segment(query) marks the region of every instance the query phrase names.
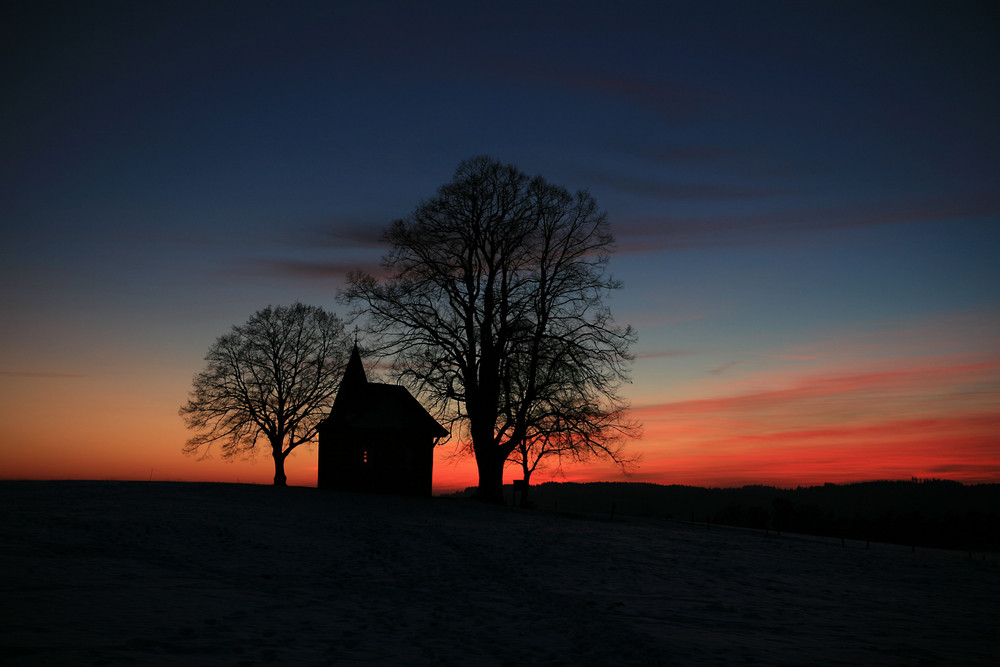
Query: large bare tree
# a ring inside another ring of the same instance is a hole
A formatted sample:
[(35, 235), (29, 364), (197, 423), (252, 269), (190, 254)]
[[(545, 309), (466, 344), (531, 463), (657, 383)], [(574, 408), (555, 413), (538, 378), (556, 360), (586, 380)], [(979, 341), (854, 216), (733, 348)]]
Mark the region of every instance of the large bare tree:
[(353, 272), (342, 296), (362, 314), (384, 353), (393, 355), (398, 373), (437, 408), (438, 413), (463, 429), (475, 455), (479, 477), (476, 498), (502, 504), (502, 471), (513, 450), (528, 437), (537, 407), (571, 376), (576, 384), (574, 392), (598, 405), (602, 399), (620, 406), (619, 387), (627, 380), (634, 330), (616, 324), (603, 298), (621, 285), (606, 272), (613, 241), (606, 217), (586, 190), (572, 195), (566, 190), (485, 156), (460, 163), (453, 180), (441, 187), (435, 197), (420, 204), (409, 216), (393, 223), (383, 237), (391, 248), (383, 261), (386, 279)]
[(259, 444), (269, 449), (275, 465), (274, 485), (287, 485), (283, 462), (294, 448), (315, 438), (317, 425), (328, 415), (348, 357), (349, 345), (342, 319), (317, 307), (297, 303), (291, 306), (268, 307), (255, 313), (243, 326), (235, 326), (212, 344), (205, 358), (207, 368), (195, 376), (189, 401), (179, 410), (188, 427), (199, 432), (188, 440), (184, 448), (185, 453), (207, 455), (212, 444), (218, 443), (224, 458), (252, 457)]

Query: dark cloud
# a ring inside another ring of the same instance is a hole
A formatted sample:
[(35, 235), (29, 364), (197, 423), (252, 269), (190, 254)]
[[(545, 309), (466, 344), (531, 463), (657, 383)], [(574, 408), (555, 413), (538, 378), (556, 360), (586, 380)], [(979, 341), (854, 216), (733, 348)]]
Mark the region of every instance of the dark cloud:
[(645, 79), (590, 75), (571, 75), (553, 79), (554, 82), (616, 98), (623, 99), (677, 120), (686, 120), (694, 118), (697, 114), (709, 106), (718, 102), (722, 96), (719, 92), (707, 88), (682, 85), (669, 82)]
[(709, 370), (708, 373), (717, 376), (721, 375), (734, 366), (740, 363), (739, 361), (732, 361), (734, 362), (729, 362), (718, 367)]
[(276, 260), (272, 260), (263, 264), (263, 272), (270, 275), (309, 280), (339, 280), (344, 278), (351, 272), (359, 269), (357, 262), (335, 261)]
[(605, 187), (653, 198), (687, 202), (757, 199), (791, 194), (788, 190), (737, 186), (716, 183), (674, 182), (603, 172), (590, 172), (583, 177), (592, 185)]
[(487, 64), (486, 68), (498, 76), (533, 82), (547, 88), (560, 87), (627, 102), (636, 106), (653, 111), (671, 120), (682, 122), (693, 121), (713, 105), (717, 104), (726, 97), (721, 91), (701, 86), (695, 86), (646, 77), (613, 75), (582, 69), (574, 65), (560, 66), (551, 64), (547, 65), (515, 58)]
[(675, 167), (690, 168), (708, 167), (738, 176), (757, 178), (764, 177), (807, 177), (829, 172), (832, 166), (815, 162), (805, 162), (785, 156), (772, 146), (725, 146), (709, 144), (676, 143), (672, 144), (652, 145), (618, 144), (612, 148), (628, 159), (638, 159), (648, 164), (671, 168)]
[(670, 165), (682, 165), (694, 162), (703, 163), (724, 161), (743, 157), (744, 152), (730, 147), (704, 144), (676, 144), (672, 145), (652, 146), (618, 146), (621, 151), (659, 164)]
[(701, 353), (700, 351), (694, 350), (660, 350), (658, 351), (652, 351), (636, 355), (636, 360), (646, 360), (662, 358), (672, 358), (693, 356)]
[(642, 252), (655, 250), (705, 247), (717, 247), (782, 242), (802, 234), (826, 230), (918, 223), (939, 220), (955, 220), (1000, 215), (1000, 197), (991, 192), (980, 192), (961, 197), (930, 197), (860, 204), (837, 204), (787, 210), (765, 210), (726, 216), (648, 219), (616, 222), (614, 227), (620, 252)]
[(383, 271), (377, 259), (312, 260), (290, 259), (246, 259), (239, 266), (223, 271), (228, 274), (233, 275), (267, 278), (274, 278), (311, 283), (333, 282), (342, 283), (351, 272), (361, 271), (381, 276)]
[(389, 223), (355, 220), (347, 221), (338, 220), (313, 224), (307, 227), (300, 242), (316, 248), (384, 248), (382, 241), (382, 235)]

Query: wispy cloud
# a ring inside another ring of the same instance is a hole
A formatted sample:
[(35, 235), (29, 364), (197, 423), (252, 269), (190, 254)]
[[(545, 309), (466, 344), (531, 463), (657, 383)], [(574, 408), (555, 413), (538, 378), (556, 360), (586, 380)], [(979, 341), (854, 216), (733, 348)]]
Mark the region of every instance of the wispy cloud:
[(356, 220), (331, 220), (308, 225), (297, 242), (300, 245), (311, 248), (341, 249), (346, 248), (382, 249), (386, 247), (382, 242), (382, 236), (390, 221), (379, 222)]
[[(977, 386), (1000, 393), (1000, 360), (986, 360), (972, 363), (941, 365), (930, 362), (921, 367), (893, 369), (867, 373), (839, 374), (821, 374), (789, 380), (790, 386), (778, 389), (766, 389), (718, 397), (697, 399), (643, 407), (649, 417), (715, 413), (744, 414), (755, 419), (766, 419), (778, 414), (785, 414), (799, 421), (810, 418), (809, 412), (804, 410), (807, 403), (822, 409), (831, 406), (835, 400), (854, 399), (859, 403), (851, 408), (857, 416), (904, 407), (914, 400), (932, 398), (937, 409), (953, 409), (965, 400), (965, 392), (957, 392), (960, 387)], [(880, 398), (879, 404), (864, 408), (864, 403), (870, 400), (874, 393)]]
[(248, 276), (274, 278), (313, 283), (322, 282), (343, 282), (349, 273), (356, 271), (362, 271), (378, 275), (382, 275), (382, 269), (377, 259), (368, 258), (360, 259), (322, 260), (280, 259), (246, 259), (239, 266), (226, 269), (226, 273)]
[(619, 144), (614, 145), (614, 149), (628, 159), (638, 159), (646, 166), (687, 169), (709, 167), (715, 172), (729, 174), (736, 177), (759, 179), (762, 175), (769, 178), (793, 176), (800, 178), (830, 171), (830, 166), (814, 161), (808, 163), (783, 156), (770, 146), (748, 146), (720, 145), (701, 143), (666, 143), (658, 145), (644, 144)]
[[(1000, 351), (1000, 303), (978, 305), (975, 309), (931, 314), (903, 321), (895, 320), (871, 323), (866, 330), (846, 329), (828, 332), (821, 339), (800, 343), (772, 352), (768, 357), (782, 361), (813, 362), (830, 366), (857, 362), (863, 358), (867, 364), (899, 364), (899, 358), (947, 354), (955, 354), (954, 350), (961, 350), (965, 360), (996, 357)], [(952, 364), (943, 360), (944, 365)]]
[[(997, 441), (982, 432), (956, 433), (966, 422), (950, 423), (947, 431), (929, 434), (924, 432), (925, 423), (886, 422), (881, 429), (898, 437), (890, 441), (880, 440), (877, 432), (857, 433), (839, 433), (835, 437), (796, 441), (793, 446), (784, 447), (758, 443), (744, 443), (738, 447), (728, 448), (715, 443), (700, 450), (678, 449), (673, 452), (662, 450), (649, 457), (639, 474), (655, 481), (671, 480), (680, 483), (734, 485), (765, 483), (789, 486), (877, 479), (907, 479), (912, 476), (946, 476), (963, 482), (1000, 481), (1000, 460)], [(989, 427), (996, 429), (995, 420)]]
[(643, 106), (660, 109), (676, 108), (678, 105), (686, 110), (691, 110), (694, 106), (718, 100), (721, 96), (721, 92), (702, 86), (693, 86), (669, 81), (646, 78), (595, 74), (570, 74), (556, 79), (568, 85), (601, 93), (607, 95), (629, 99)]
[(1000, 195), (990, 192), (977, 192), (964, 197), (928, 197), (894, 201), (888, 200), (873, 202), (782, 209), (754, 208), (751, 212), (710, 215), (702, 217), (667, 217), (617, 221), (615, 227), (619, 252), (646, 252), (667, 249), (745, 245), (780, 242), (785, 244), (789, 239), (802, 238), (802, 234), (826, 230), (918, 223), (932, 221), (968, 219), (1000, 215)]
[(636, 360), (648, 360), (662, 358), (670, 358), (687, 357), (701, 354), (701, 352), (697, 350), (655, 350), (642, 353), (636, 355)]
[(86, 377), (86, 374), (49, 372), (33, 371), (0, 371), (0, 376), (6, 377), (23, 378), (52, 379), (69, 379)]
[(739, 361), (733, 361), (712, 369), (708, 371), (709, 374), (718, 376), (721, 375), (731, 368), (740, 363)]
[(749, 390), (729, 395), (640, 406), (632, 412), (645, 426), (645, 435), (639, 448), (646, 454), (643, 472), (659, 479), (730, 480), (799, 483), (940, 474), (949, 470), (967, 480), (1000, 479), (1000, 413), (995, 398), (1000, 395), (1000, 359), (963, 363), (928, 360), (924, 365), (868, 373), (818, 374), (791, 380), (784, 388)]

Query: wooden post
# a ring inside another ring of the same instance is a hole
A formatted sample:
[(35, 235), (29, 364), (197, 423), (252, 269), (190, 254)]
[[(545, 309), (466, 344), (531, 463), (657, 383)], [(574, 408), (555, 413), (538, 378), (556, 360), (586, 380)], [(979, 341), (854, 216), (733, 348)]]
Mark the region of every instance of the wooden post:
[(525, 480), (521, 479), (522, 480), (512, 480), (512, 497), (516, 496), (516, 492), (520, 492), (522, 501), (526, 493), (527, 484)]

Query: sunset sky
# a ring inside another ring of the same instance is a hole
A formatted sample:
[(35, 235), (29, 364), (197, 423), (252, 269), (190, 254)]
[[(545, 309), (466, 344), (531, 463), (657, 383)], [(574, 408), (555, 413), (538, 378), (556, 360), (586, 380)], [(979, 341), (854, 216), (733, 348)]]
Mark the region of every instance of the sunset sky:
[[(633, 381), (624, 391), (645, 431), (630, 449), (643, 457), (630, 479), (605, 462), (540, 472), (532, 480), (622, 480), (721, 486), (761, 483), (788, 486), (917, 476), (1000, 483), (1000, 10), (995, 3), (696, 2), (535, 2), (518, 3), (261, 2), (5, 3), (0, 15), (0, 479), (81, 478), (269, 482), (274, 470), (266, 454), (252, 462), (197, 461), (180, 453), (188, 433), (177, 413), (212, 341), (262, 307), (299, 301), (346, 313), (335, 297), (347, 271), (377, 267), (380, 231), (450, 179), (460, 160), (484, 153), (573, 190), (587, 187), (607, 212), (619, 244), (610, 269), (626, 285), (610, 301), (617, 320), (639, 329)], [(441, 492), (476, 484), (475, 468), (446, 445), (437, 451), (434, 486)], [(286, 464), (290, 484), (315, 485), (316, 450), (300, 447)]]

